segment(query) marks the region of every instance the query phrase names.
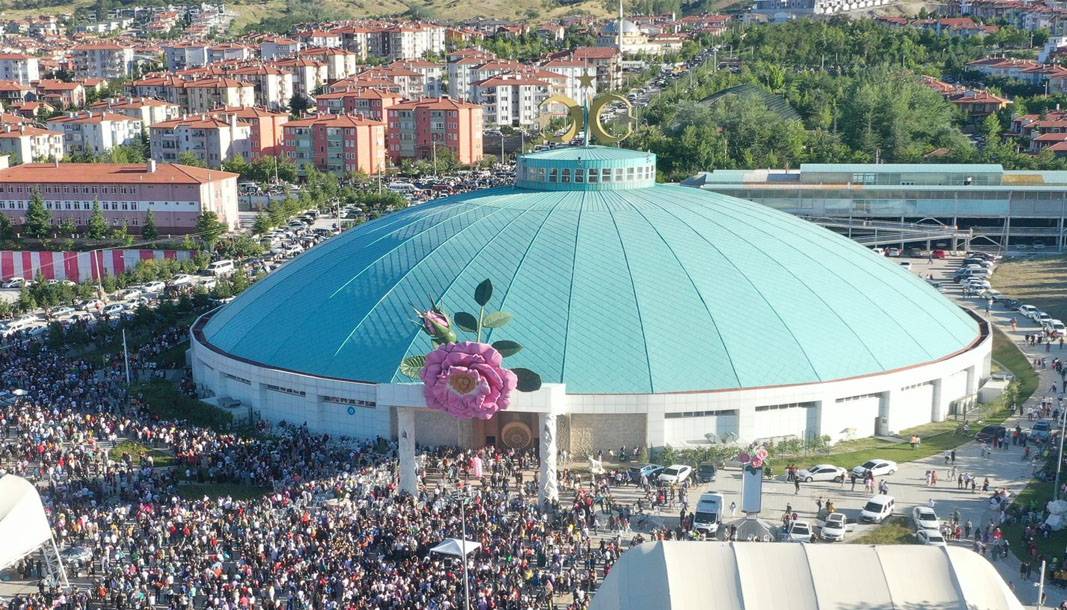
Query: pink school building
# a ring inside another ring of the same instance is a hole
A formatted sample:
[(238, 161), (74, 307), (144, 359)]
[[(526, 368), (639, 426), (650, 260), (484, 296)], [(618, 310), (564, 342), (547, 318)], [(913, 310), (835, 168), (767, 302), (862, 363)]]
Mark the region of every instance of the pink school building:
[(131, 235), (140, 233), (149, 210), (153, 211), (156, 227), (161, 234), (184, 234), (194, 232), (201, 212), (212, 211), (233, 230), (238, 226), (237, 174), (174, 164), (160, 164), (150, 161), (144, 164), (24, 164), (0, 171), (0, 211), (9, 217), (17, 229), (25, 222), (26, 211), (36, 186), (56, 226), (69, 222), (80, 229), (88, 224), (95, 201), (99, 201), (100, 207), (110, 226), (117, 227), (125, 222)]

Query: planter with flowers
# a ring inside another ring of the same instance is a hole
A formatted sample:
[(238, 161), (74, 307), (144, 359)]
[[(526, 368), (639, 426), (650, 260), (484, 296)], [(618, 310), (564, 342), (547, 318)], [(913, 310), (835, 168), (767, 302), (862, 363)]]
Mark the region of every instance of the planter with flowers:
[[(502, 360), (521, 351), (524, 347), (515, 341), (499, 340), (489, 344), (482, 342), (483, 330), (505, 327), (512, 319), (512, 314), (504, 311), (485, 311), (493, 295), (493, 283), (488, 278), (477, 286), (473, 298), (480, 307), (478, 317), (466, 312), (456, 312), (451, 318), (441, 304), (431, 298), (431, 307), (423, 312), (416, 309), (422, 329), (429, 335), (436, 348), (428, 354), (407, 357), (401, 365), (401, 372), (424, 383), (423, 393), (428, 407), (446, 412), (460, 419), (489, 419), (497, 412), (508, 408), (512, 391), (531, 392), (541, 388), (540, 376), (526, 368), (506, 368)], [(459, 341), (456, 328), (474, 335), (475, 341)]]

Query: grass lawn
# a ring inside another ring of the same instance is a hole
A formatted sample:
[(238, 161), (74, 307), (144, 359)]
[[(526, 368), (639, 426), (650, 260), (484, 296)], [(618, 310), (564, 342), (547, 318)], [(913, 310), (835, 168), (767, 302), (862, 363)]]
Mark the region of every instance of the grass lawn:
[(1016, 377), (1019, 383), (1019, 402), (1023, 403), (1038, 389), (1039, 381), (1039, 375), (1032, 367), (1028, 359), (1008, 336), (994, 326), (993, 331), (993, 338), (992, 359), (1012, 372)]
[(1019, 258), (1006, 260), (999, 265), (991, 280), (992, 287), (1008, 296), (1033, 305), (1046, 312), (1054, 318), (1065, 320), (1067, 315), (1067, 257), (1050, 256), (1034, 258)]
[(185, 367), (185, 357), (186, 351), (190, 348), (189, 341), (186, 340), (161, 353), (156, 359), (162, 368), (180, 369)]
[(133, 394), (142, 393), (147, 401), (150, 412), (165, 420), (184, 420), (191, 424), (219, 430), (228, 430), (232, 423), (232, 415), (218, 408), (180, 393), (174, 383), (163, 380), (154, 380), (150, 382), (136, 383), (131, 388)]
[(271, 489), (254, 486), (235, 484), (190, 484), (178, 486), (178, 495), (185, 499), (196, 500), (204, 497), (215, 498), (230, 497), (236, 500), (253, 500), (261, 498), (271, 493)]
[(916, 543), (916, 537), (908, 519), (904, 517), (896, 516), (886, 520), (873, 531), (865, 535), (849, 541), (854, 544), (911, 544)]
[(120, 443), (114, 448), (110, 450), (109, 455), (110, 459), (118, 461), (122, 458), (123, 454), (129, 453), (135, 464), (139, 463), (142, 456), (151, 456), (156, 467), (165, 467), (172, 466), (176, 460), (174, 456), (154, 448), (150, 448), (136, 441), (128, 440)]
[[(1021, 491), (1014, 501), (1015, 504), (1026, 506), (1042, 506), (1052, 498), (1054, 487), (1053, 483), (1033, 478), (1028, 485)], [(1046, 553), (1053, 557), (1063, 557), (1064, 550), (1067, 545), (1067, 529), (1056, 532), (1052, 532), (1049, 538), (1045, 539), (1040, 536), (1036, 537), (1036, 543), (1040, 553)], [(1024, 526), (1018, 523), (1002, 525), (1005, 538), (1010, 544), (1011, 551), (1021, 560), (1026, 560), (1030, 557), (1022, 546), (1021, 538)]]

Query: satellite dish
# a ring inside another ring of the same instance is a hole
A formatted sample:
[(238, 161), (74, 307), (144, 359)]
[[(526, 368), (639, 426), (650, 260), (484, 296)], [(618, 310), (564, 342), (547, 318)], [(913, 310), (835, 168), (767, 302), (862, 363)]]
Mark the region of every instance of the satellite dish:
[(709, 443), (716, 444), (721, 442), (717, 434), (713, 433), (707, 433), (703, 435)]

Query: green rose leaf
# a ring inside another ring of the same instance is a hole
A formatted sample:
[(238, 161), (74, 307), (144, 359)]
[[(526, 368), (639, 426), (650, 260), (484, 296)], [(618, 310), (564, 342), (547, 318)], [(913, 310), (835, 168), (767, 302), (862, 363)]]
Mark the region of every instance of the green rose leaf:
[(483, 327), (488, 328), (499, 328), (504, 326), (511, 321), (513, 317), (510, 313), (502, 311), (487, 313), (483, 319)]
[(417, 379), (419, 378), (419, 371), (425, 366), (426, 358), (424, 355), (415, 355), (407, 358), (402, 361), (400, 368), (401, 373), (409, 377)]
[(506, 340), (501, 340), (492, 343), (492, 347), (498, 351), (504, 357), (508, 357), (517, 353), (523, 349), (522, 345), (514, 341)]
[(515, 368), (511, 371), (518, 377), (517, 389), (522, 392), (532, 392), (541, 388), (542, 380), (538, 374), (526, 368)]
[(483, 307), (488, 303), (492, 296), (493, 292), (493, 286), (491, 280), (486, 279), (477, 286), (474, 297), (476, 302)]
[(477, 319), (474, 315), (466, 312), (458, 312), (454, 314), (453, 320), (458, 327), (467, 332), (477, 332), (477, 328), (478, 324)]

